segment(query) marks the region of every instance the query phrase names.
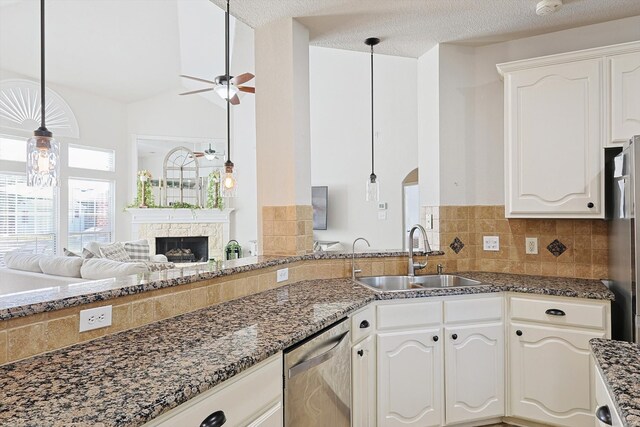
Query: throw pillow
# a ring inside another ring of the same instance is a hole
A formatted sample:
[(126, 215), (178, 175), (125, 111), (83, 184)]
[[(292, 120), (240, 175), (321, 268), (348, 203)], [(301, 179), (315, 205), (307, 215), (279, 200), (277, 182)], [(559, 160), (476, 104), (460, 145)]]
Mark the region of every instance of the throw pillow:
[(95, 258), (96, 256), (95, 254), (88, 249), (86, 248), (84, 248), (82, 252), (82, 258), (86, 259)]
[(75, 277), (80, 278), (80, 271), (83, 263), (83, 259), (77, 256), (44, 256), (39, 260), (39, 265), (43, 273), (50, 275), (69, 277)]
[(90, 241), (92, 242), (88, 242), (85, 246), (85, 249), (93, 254), (93, 257), (97, 257), (98, 258), (102, 257), (100, 249), (102, 245), (101, 243), (94, 241)]
[(149, 244), (147, 240), (138, 240), (134, 241), (124, 242), (124, 248), (127, 253), (132, 261), (150, 261), (150, 249)]
[(144, 262), (129, 262), (127, 263), (119, 262), (103, 258), (84, 259), (81, 269), (81, 277), (88, 280), (93, 280), (106, 279), (144, 273), (150, 272)]
[(63, 252), (65, 256), (74, 257), (78, 257), (81, 256), (71, 251), (66, 248), (63, 248)]
[(112, 244), (101, 246), (100, 250), (102, 257), (106, 258), (110, 260), (121, 262), (128, 262), (132, 260), (121, 242), (117, 242)]

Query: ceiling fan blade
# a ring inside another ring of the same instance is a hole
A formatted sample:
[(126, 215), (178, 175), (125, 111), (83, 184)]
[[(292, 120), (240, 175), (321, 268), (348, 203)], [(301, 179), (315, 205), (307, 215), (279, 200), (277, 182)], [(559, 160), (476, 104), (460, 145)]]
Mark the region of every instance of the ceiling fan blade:
[(254, 87), (242, 86), (237, 86), (238, 90), (243, 92), (255, 94), (255, 89)]
[(214, 88), (204, 88), (206, 89), (202, 89), (188, 92), (178, 94), (181, 95), (187, 95), (199, 93), (206, 92), (214, 90)]
[(231, 83), (235, 85), (239, 85), (245, 83), (249, 81), (255, 77), (253, 74), (249, 73), (245, 73), (238, 76), (236, 76), (231, 79)]
[(182, 77), (198, 81), (211, 84), (216, 84), (215, 82), (208, 80), (191, 76), (185, 75), (180, 75), (180, 77)]
[(195, 157), (201, 157), (205, 155), (205, 153), (201, 152), (194, 152)]
[(240, 100), (237, 94), (230, 99), (230, 104), (234, 105), (238, 105), (240, 102)]

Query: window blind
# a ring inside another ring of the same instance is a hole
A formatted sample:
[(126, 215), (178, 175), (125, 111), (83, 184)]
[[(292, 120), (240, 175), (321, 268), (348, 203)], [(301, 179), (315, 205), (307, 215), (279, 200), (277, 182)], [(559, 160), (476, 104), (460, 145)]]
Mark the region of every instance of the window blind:
[(4, 254), (16, 249), (28, 252), (54, 254), (56, 253), (57, 239), (55, 192), (53, 188), (45, 188), (27, 187), (25, 175), (0, 173), (0, 266), (4, 266)]
[(113, 230), (113, 183), (109, 181), (81, 179), (68, 179), (69, 196), (68, 223), (68, 249), (77, 253), (81, 252), (83, 247), (90, 241), (97, 241), (103, 243), (111, 242)]

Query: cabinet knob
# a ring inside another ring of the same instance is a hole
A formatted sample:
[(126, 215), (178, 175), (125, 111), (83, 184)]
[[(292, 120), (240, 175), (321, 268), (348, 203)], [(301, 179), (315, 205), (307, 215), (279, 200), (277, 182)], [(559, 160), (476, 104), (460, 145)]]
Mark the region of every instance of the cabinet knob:
[(211, 414), (207, 417), (201, 422), (200, 427), (220, 427), (226, 423), (226, 417), (223, 411), (216, 411)]
[(436, 336), (432, 336), (434, 337), (432, 338), (434, 342), (436, 342), (440, 339), (439, 338), (436, 334)]
[(361, 349), (357, 351), (357, 354), (361, 357), (363, 357), (364, 353), (363, 349)]
[(612, 422), (610, 410), (608, 406), (604, 405), (597, 408), (595, 414), (597, 419), (603, 423), (607, 425), (612, 425)]
[(594, 207), (594, 203), (590, 202), (587, 204), (587, 207), (591, 209), (592, 208)]
[(455, 340), (458, 338), (458, 335), (454, 333), (454, 334), (451, 335), (451, 337), (454, 341)]
[(516, 333), (517, 336), (522, 336), (523, 334), (524, 333), (520, 330), (517, 330)]
[(361, 329), (365, 329), (369, 327), (370, 325), (370, 324), (367, 320), (363, 320), (360, 324), (359, 326)]

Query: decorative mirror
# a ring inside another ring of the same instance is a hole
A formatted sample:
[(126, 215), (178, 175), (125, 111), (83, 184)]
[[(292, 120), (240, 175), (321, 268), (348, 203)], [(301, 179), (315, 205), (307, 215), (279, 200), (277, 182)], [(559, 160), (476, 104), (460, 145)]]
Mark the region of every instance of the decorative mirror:
[(166, 206), (172, 206), (189, 207), (194, 206), (201, 207), (201, 196), (202, 190), (199, 175), (199, 162), (193, 151), (185, 147), (177, 147), (169, 152), (164, 159), (163, 172), (163, 179), (165, 187), (163, 205)]

